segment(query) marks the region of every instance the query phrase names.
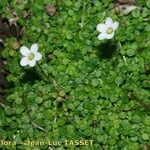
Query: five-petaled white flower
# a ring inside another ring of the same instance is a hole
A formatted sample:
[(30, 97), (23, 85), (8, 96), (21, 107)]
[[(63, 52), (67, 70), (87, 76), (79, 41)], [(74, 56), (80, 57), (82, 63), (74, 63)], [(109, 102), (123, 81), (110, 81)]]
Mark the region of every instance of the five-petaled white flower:
[(24, 46), (23, 45), (20, 49), (20, 53), (24, 56), (23, 57), (20, 62), (21, 67), (22, 66), (26, 66), (29, 65), (30, 67), (34, 67), (36, 63), (36, 61), (39, 61), (42, 57), (41, 53), (38, 52), (38, 44), (34, 43), (34, 45), (33, 43), (30, 49), (28, 47)]
[(107, 39), (112, 39), (114, 37), (115, 31), (118, 27), (119, 26), (119, 22), (115, 21), (114, 23), (112, 19), (113, 18), (107, 17), (105, 21), (105, 23), (101, 23), (97, 25), (97, 30), (101, 33), (98, 35), (98, 39), (100, 40)]

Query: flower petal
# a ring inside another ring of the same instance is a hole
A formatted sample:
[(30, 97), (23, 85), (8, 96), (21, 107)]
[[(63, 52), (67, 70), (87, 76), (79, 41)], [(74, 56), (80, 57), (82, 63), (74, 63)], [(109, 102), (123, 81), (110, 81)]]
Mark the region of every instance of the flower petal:
[(114, 36), (114, 32), (110, 34), (107, 34), (106, 37), (108, 39), (112, 39)]
[(20, 62), (20, 65), (23, 66), (27, 66), (29, 63), (29, 61), (27, 57), (23, 57)]
[(108, 17), (107, 17), (105, 21), (105, 24), (109, 26), (113, 25), (113, 22), (112, 18)]
[(98, 35), (98, 39), (101, 40), (106, 39), (106, 37), (107, 35), (103, 33), (102, 33)]
[(35, 60), (39, 61), (42, 57), (42, 54), (38, 52), (37, 53), (35, 56)]
[(36, 63), (36, 60), (31, 60), (33, 61), (29, 61), (29, 65), (30, 67), (34, 67)]
[(97, 25), (96, 29), (100, 32), (104, 32), (107, 28), (107, 26), (103, 23), (101, 23)]
[(20, 53), (24, 56), (28, 56), (28, 55), (30, 52), (28, 48), (29, 47), (23, 46), (20, 48)]
[(118, 28), (119, 24), (120, 23), (116, 21), (115, 23), (114, 21), (113, 28), (115, 30)]
[(36, 43), (32, 44), (32, 45), (30, 49), (30, 52), (36, 53), (38, 50), (38, 45), (39, 44)]

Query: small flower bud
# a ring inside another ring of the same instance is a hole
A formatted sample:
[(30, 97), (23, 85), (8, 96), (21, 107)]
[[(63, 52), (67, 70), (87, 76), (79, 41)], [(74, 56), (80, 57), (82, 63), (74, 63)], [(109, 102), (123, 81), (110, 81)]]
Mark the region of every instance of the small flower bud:
[(63, 98), (62, 100), (62, 97), (58, 96), (56, 99), (57, 102), (62, 102)]
[(16, 41), (11, 44), (11, 45), (13, 49), (17, 49), (21, 46), (20, 45), (19, 41)]
[(54, 58), (54, 55), (52, 54), (48, 54), (47, 57), (50, 61), (51, 60)]
[(51, 16), (55, 15), (57, 10), (57, 9), (54, 5), (50, 5), (50, 4), (46, 6), (46, 13)]

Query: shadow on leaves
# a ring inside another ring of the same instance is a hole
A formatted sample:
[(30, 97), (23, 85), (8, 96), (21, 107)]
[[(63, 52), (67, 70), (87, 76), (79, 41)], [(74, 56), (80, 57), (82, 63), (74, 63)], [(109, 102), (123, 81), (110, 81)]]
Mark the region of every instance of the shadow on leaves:
[(41, 80), (41, 78), (37, 71), (33, 68), (32, 68), (28, 70), (27, 70), (24, 75), (22, 79), (21, 80), (22, 83), (26, 83), (27, 82), (32, 84), (36, 82), (34, 81)]
[(109, 59), (112, 58), (114, 54), (117, 50), (117, 44), (113, 43), (110, 43), (109, 41), (105, 43), (103, 43), (99, 46), (98, 47), (98, 53), (97, 51), (98, 57), (105, 59)]

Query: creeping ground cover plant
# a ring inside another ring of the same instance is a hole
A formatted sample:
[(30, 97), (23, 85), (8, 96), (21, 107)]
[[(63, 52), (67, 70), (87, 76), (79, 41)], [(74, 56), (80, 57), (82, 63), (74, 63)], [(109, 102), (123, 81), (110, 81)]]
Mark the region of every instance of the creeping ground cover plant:
[[(0, 149), (9, 150), (115, 150), (146, 150), (150, 149), (150, 94), (149, 90), (150, 86), (150, 26), (149, 22), (150, 18), (150, 5), (149, 0), (144, 1), (142, 0), (92, 0), (42, 0), (30, 1), (14, 0), (8, 1), (4, 0), (0, 2)], [(2, 77), (6, 80), (5, 87)]]

